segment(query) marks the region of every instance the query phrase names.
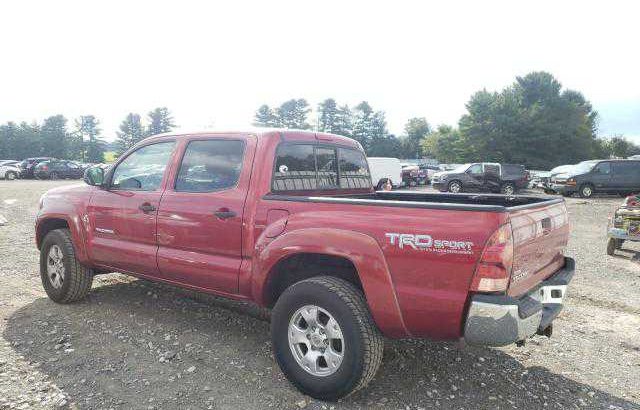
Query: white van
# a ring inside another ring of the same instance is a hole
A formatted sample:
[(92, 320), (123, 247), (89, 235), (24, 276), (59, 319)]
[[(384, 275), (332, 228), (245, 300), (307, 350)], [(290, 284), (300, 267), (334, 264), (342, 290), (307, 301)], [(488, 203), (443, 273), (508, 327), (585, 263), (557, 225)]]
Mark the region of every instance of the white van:
[(393, 187), (398, 187), (402, 186), (402, 167), (398, 158), (380, 157), (370, 157), (367, 158), (369, 165), (372, 180), (374, 187), (378, 190), (382, 189), (382, 186), (387, 179), (390, 180)]

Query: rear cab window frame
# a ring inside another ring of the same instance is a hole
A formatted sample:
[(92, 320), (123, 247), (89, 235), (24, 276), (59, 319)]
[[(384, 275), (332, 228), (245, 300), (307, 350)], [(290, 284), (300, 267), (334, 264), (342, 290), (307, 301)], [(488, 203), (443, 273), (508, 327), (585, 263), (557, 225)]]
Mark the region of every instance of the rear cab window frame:
[[(305, 192), (333, 191), (350, 190), (369, 190), (373, 188), (371, 180), (371, 175), (368, 163), (365, 153), (358, 149), (350, 146), (339, 144), (316, 143), (307, 141), (291, 141), (289, 142), (282, 142), (278, 144), (275, 151), (273, 161), (272, 172), (270, 178), (270, 193), (278, 195), (285, 195), (290, 193)], [(308, 146), (313, 147), (315, 171), (315, 188), (307, 189), (276, 189), (275, 184), (278, 165), (278, 158), (281, 150), (291, 146)], [(341, 186), (342, 172), (340, 166), (342, 149), (356, 152), (362, 156), (364, 165), (366, 169), (369, 183), (367, 187), (361, 188), (346, 188)], [(330, 186), (320, 187), (319, 183), (317, 153), (317, 149), (328, 149), (333, 150), (336, 154), (337, 184)]]

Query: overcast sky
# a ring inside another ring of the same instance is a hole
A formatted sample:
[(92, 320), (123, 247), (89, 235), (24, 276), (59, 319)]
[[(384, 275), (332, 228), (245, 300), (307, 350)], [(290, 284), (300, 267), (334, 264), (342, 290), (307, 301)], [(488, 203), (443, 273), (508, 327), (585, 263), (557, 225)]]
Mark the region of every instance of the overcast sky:
[(471, 94), (480, 89), (498, 90), (514, 81), (515, 77), (536, 70), (548, 70), (566, 87), (581, 91), (601, 114), (600, 135), (623, 134), (640, 142), (640, 35), (638, 2), (525, 1), (384, 1), (202, 1), (3, 1), (0, 7), (0, 122), (41, 120), (47, 116), (60, 113), (70, 118), (91, 113), (100, 119), (106, 139), (113, 140), (118, 124), (130, 111), (144, 114), (156, 106), (168, 106), (179, 125), (185, 128), (240, 128), (249, 125), (259, 104), (276, 105), (289, 98), (306, 98), (314, 108), (324, 98), (333, 97), (340, 103), (354, 105), (363, 100), (386, 113), (391, 133), (400, 133), (407, 118), (424, 115), (431, 124), (456, 124)]

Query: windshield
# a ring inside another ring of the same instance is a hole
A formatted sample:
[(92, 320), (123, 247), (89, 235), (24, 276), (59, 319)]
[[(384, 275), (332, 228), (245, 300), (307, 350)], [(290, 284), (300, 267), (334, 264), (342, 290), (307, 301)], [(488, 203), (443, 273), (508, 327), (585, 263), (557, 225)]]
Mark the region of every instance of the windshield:
[(473, 164), (468, 163), (466, 164), (464, 164), (460, 165), (452, 170), (451, 172), (454, 173), (463, 173)]
[(590, 171), (598, 162), (596, 161), (583, 161), (574, 166), (572, 170), (571, 171), (578, 174), (586, 173)]

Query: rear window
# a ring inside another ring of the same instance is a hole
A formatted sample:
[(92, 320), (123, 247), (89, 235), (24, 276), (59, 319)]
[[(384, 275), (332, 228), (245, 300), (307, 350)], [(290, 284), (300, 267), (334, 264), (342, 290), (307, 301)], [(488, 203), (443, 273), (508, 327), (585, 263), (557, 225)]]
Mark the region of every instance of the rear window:
[(333, 189), (344, 188), (348, 189), (365, 188), (371, 188), (371, 182), (366, 159), (360, 151), (336, 147), (316, 146), (308, 144), (286, 144), (280, 146), (277, 151), (273, 176), (272, 187), (273, 192)]
[(640, 171), (640, 163), (636, 162), (614, 162), (613, 165), (614, 173), (621, 175), (637, 175)]

